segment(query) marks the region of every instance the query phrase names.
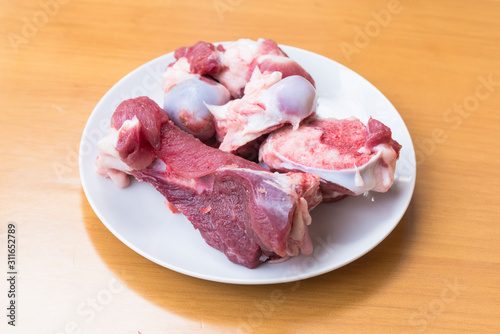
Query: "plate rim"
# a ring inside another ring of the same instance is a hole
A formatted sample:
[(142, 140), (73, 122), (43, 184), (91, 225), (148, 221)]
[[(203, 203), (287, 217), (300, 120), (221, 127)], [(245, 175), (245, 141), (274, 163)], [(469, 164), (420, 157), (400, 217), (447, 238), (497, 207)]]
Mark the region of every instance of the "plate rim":
[[(318, 276), (335, 270), (355, 261), (370, 252), (387, 238), (399, 224), (407, 210), (412, 200), (416, 182), (416, 164), (412, 164), (412, 178), (408, 185), (409, 196), (405, 202), (404, 208), (400, 210), (395, 223), (383, 235), (378, 241), (355, 256), (341, 262), (338, 266), (326, 267), (311, 274), (285, 276), (278, 279), (265, 277), (259, 278), (254, 277), (250, 280), (241, 278), (226, 278), (209, 274), (205, 274), (197, 272), (174, 265), (152, 256), (146, 251), (135, 246), (108, 222), (104, 214), (100, 211), (99, 206), (92, 197), (85, 171), (82, 171), (82, 167), (86, 158), (92, 158), (85, 155), (82, 151), (90, 129), (90, 125), (97, 116), (100, 107), (105, 103), (107, 98), (112, 95), (123, 83), (127, 81), (136, 74), (152, 64), (159, 62), (173, 55), (174, 51), (168, 53), (152, 59), (129, 72), (113, 85), (100, 99), (92, 111), (85, 125), (80, 142), (79, 155), (79, 172), (83, 190), (87, 200), (94, 212), (101, 222), (111, 233), (128, 247), (145, 258), (161, 266), (185, 275), (215, 282), (243, 285), (259, 285), (285, 283), (297, 281)], [(410, 156), (410, 160), (415, 161), (415, 151), (413, 141), (410, 133), (402, 117), (397, 110), (383, 93), (364, 77), (354, 71), (330, 58), (314, 52), (296, 47), (279, 44), (279, 47), (288, 53), (287, 49), (307, 54), (312, 57), (320, 57), (324, 60), (332, 63), (346, 71), (351, 75), (355, 75), (357, 80), (361, 80), (366, 82), (370, 88), (375, 90), (393, 109), (405, 127), (411, 147), (409, 152)], [(215, 44), (222, 44), (231, 42), (216, 42)], [(204, 242), (201, 236), (199, 241)]]

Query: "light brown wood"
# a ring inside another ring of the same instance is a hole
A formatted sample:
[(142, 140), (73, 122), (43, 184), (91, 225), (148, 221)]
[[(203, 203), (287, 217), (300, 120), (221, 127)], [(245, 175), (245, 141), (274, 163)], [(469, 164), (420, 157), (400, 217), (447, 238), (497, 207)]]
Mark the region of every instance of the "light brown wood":
[[(7, 228), (9, 221), (17, 225), (17, 327), (7, 325), (8, 284), (4, 278), (0, 280), (0, 333), (313, 333), (500, 333), (500, 148), (500, 2), (492, 0), (468, 1), (397, 0), (393, 1), (274, 1), (224, 0), (194, 1), (29, 0), (0, 2), (0, 155), (0, 257), (1, 277), (7, 277)], [(200, 40), (215, 42), (244, 38), (264, 37), (322, 54), (353, 69), (380, 89), (399, 111), (411, 133), (417, 154), (417, 182), (411, 205), (396, 229), (374, 250), (353, 263), (325, 275), (295, 283), (265, 286), (238, 286), (205, 281), (170, 271), (141, 257), (113, 236), (97, 218), (82, 191), (78, 167), (78, 147), (85, 123), (97, 102), (116, 81), (138, 66), (154, 58)]]

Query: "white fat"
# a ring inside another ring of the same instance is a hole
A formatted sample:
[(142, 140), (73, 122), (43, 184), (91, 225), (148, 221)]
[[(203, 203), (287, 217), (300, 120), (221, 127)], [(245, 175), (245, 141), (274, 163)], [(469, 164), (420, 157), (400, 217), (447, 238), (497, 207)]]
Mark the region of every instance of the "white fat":
[(175, 62), (172, 66), (167, 67), (163, 75), (163, 81), (164, 79), (163, 86), (164, 92), (167, 92), (169, 89), (185, 80), (190, 79), (198, 75), (190, 73), (190, 65), (186, 57), (182, 57)]
[(231, 93), (233, 97), (239, 97), (242, 89), (246, 86), (248, 78), (247, 76), (251, 63), (258, 58), (261, 53), (266, 50), (263, 49), (264, 39), (259, 39), (255, 41), (248, 39), (240, 39), (225, 47), (225, 51), (221, 56), (222, 70), (217, 77), (220, 82), (225, 85)]
[(111, 128), (109, 134), (98, 142), (99, 157), (96, 160), (95, 165), (98, 173), (104, 176), (111, 178), (118, 187), (126, 187), (129, 183), (127, 174), (130, 174), (132, 170), (127, 164), (122, 161), (116, 147), (118, 140), (120, 131), (128, 129), (135, 126), (139, 126), (139, 122), (136, 116), (131, 120), (126, 120), (118, 130)]
[(150, 170), (155, 171), (161, 173), (165, 172), (167, 169), (167, 165), (159, 158), (155, 158), (148, 168)]
[(116, 148), (120, 132), (124, 130), (128, 130), (132, 127), (139, 126), (139, 120), (134, 116), (132, 120), (126, 120), (122, 125), (119, 130), (111, 128), (109, 134), (98, 142), (99, 156), (99, 160), (96, 164), (100, 172), (104, 171), (106, 169), (111, 169), (124, 172), (129, 173), (133, 170), (128, 165), (121, 160), (120, 155)]
[(387, 191), (392, 185), (394, 180), (394, 176), (396, 165), (397, 155), (393, 148), (386, 144), (379, 144), (372, 149), (379, 155), (380, 153), (381, 159), (387, 166), (381, 166), (376, 170), (376, 177), (378, 181), (376, 185), (373, 190), (381, 192)]
[(358, 168), (354, 168), (356, 169), (355, 178), (355, 185), (357, 188), (361, 188), (364, 187), (364, 181)]
[(101, 154), (107, 154), (114, 157), (119, 158), (119, 154), (116, 149), (116, 145), (118, 138), (118, 132), (115, 128), (111, 128), (109, 134), (98, 142), (98, 147), (100, 155)]
[(311, 224), (312, 220), (309, 211), (307, 201), (301, 197), (298, 201), (296, 209), (294, 213), (293, 221), (291, 230), (288, 238), (287, 247), (287, 255), (292, 256), (298, 256), (300, 251), (303, 254), (308, 255), (312, 253), (313, 248), (311, 240), (308, 231), (307, 226)]
[(110, 170), (117, 172), (117, 171), (129, 174), (132, 170), (130, 167), (118, 158), (107, 154), (101, 153), (96, 161), (96, 167), (100, 174), (111, 176), (107, 174), (109, 174)]
[[(387, 153), (388, 148), (387, 145), (379, 145), (377, 152), (367, 163), (359, 167), (348, 169), (340, 170), (322, 169), (305, 166), (291, 161), (275, 151), (274, 153), (281, 161), (277, 169), (296, 170), (300, 170), (308, 173), (317, 174), (322, 180), (337, 184), (351, 191), (356, 195), (362, 194), (370, 190), (382, 191), (393, 183), (390, 177), (390, 170), (386, 171), (388, 169), (379, 163)], [(388, 177), (384, 178), (385, 173)]]
[[(246, 95), (241, 99), (231, 101), (223, 106), (206, 105), (214, 117), (217, 123), (219, 137), (222, 133), (223, 140), (219, 148), (224, 151), (233, 151), (238, 148), (268, 132), (275, 127), (289, 122), (296, 129), (303, 118), (307, 117), (316, 110), (317, 95), (315, 90), (311, 85), (311, 90), (304, 92), (300, 89), (305, 81), (309, 85), (305, 78), (292, 76), (281, 80), (282, 74), (277, 72), (262, 74), (257, 68), (253, 74), (252, 79), (245, 89)], [(304, 99), (310, 102), (303, 105), (292, 105), (297, 108), (298, 114), (287, 113), (282, 105), (283, 101), (282, 92), (285, 88), (292, 93), (294, 98), (300, 94), (304, 94)]]
[(327, 194), (323, 194), (323, 200), (327, 201), (331, 200), (336, 199), (341, 196), (345, 196), (346, 195), (345, 193), (341, 193), (336, 191), (332, 191)]
[(224, 121), (228, 118), (226, 116), (229, 105), (230, 102), (220, 106), (207, 104), (204, 101), (204, 103), (207, 108), (217, 121)]
[(218, 77), (219, 81), (226, 86), (233, 96), (237, 96), (240, 94), (240, 90), (244, 88), (247, 82), (246, 74), (248, 70), (248, 66), (252, 62), (260, 47), (260, 44), (254, 41), (247, 39), (241, 39), (227, 46), (225, 51), (221, 56), (221, 62), (224, 68)]
[(262, 40), (255, 41), (248, 39), (240, 39), (226, 47), (226, 51), (223, 53), (222, 57), (223, 61), (230, 61), (236, 59), (243, 62), (248, 63), (252, 62), (260, 48)]
[(357, 152), (361, 154), (369, 154), (371, 153), (369, 149), (364, 146), (360, 148)]
[(282, 73), (278, 71), (275, 71), (271, 73), (262, 74), (259, 68), (255, 67), (249, 82), (245, 86), (244, 94), (245, 96), (268, 88), (282, 80)]

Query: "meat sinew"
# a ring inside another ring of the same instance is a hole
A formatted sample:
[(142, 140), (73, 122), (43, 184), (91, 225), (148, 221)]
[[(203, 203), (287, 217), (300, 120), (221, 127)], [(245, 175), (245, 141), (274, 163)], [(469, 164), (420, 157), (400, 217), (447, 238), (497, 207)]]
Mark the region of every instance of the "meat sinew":
[(143, 97), (124, 101), (114, 112), (111, 133), (99, 143), (100, 154), (96, 162), (97, 169), (103, 175), (111, 178), (121, 186), (126, 186), (127, 173), (142, 181), (148, 182), (164, 195), (171, 206), (185, 215), (209, 245), (223, 252), (230, 261), (251, 268), (268, 259), (275, 260), (312, 252), (312, 244), (306, 228), (312, 222), (308, 211), (321, 201), (318, 176), (306, 173), (271, 173), (259, 165), (236, 156), (207, 146), (191, 135), (181, 130), (170, 120), (159, 106), (147, 97)]
[(321, 189), (324, 201), (332, 201), (340, 199), (348, 195), (358, 195), (369, 191), (386, 192), (393, 184), (395, 167), (401, 147), (392, 137), (391, 130), (386, 126), (377, 120), (370, 118), (366, 126), (356, 118), (340, 119), (330, 119), (310, 119), (303, 123), (296, 131), (289, 126), (284, 127), (269, 135), (260, 148), (259, 155), (259, 160), (267, 165), (271, 170), (284, 172), (295, 171), (300, 171), (319, 175), (321, 179)]

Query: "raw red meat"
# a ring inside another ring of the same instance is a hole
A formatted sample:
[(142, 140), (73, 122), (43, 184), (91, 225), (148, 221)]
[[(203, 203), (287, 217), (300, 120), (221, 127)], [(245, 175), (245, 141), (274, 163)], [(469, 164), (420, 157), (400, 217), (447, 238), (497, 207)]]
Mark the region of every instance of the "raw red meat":
[[(215, 132), (213, 117), (205, 105), (219, 106), (226, 104), (232, 98), (240, 98), (249, 90), (245, 87), (257, 72), (266, 76), (277, 73), (283, 78), (298, 76), (306, 79), (314, 88), (314, 80), (300, 65), (285, 54), (274, 41), (265, 39), (254, 41), (247, 39), (241, 39), (235, 42), (228, 44), (226, 48), (201, 41), (191, 46), (178, 48), (174, 54), (176, 61), (170, 64), (165, 71), (163, 87), (165, 93), (163, 106), (169, 117), (176, 125), (200, 139), (210, 142)], [(230, 114), (226, 117), (218, 111), (219, 118), (231, 118)], [(266, 128), (273, 129), (278, 126), (273, 123)], [(249, 151), (247, 147), (239, 151)], [(272, 110), (267, 113), (272, 116)], [(228, 150), (234, 152), (237, 148)], [(219, 132), (218, 137), (222, 141)]]
[(179, 48), (175, 51), (174, 56), (178, 61), (181, 58), (185, 57), (190, 65), (190, 72), (194, 74), (215, 76), (220, 72), (221, 66), (219, 56), (220, 49), (217, 50), (213, 44), (201, 41), (200, 41), (192, 46)]
[(358, 195), (370, 190), (381, 192), (387, 191), (393, 183), (395, 167), (401, 146), (392, 138), (391, 129), (371, 117), (366, 126), (357, 119), (351, 118), (342, 120), (334, 119), (310, 119), (303, 123), (297, 130), (293, 130), (290, 126), (284, 127), (272, 133), (260, 147), (259, 160), (266, 164), (271, 170), (284, 172), (291, 171), (300, 171), (318, 174), (321, 178), (321, 188), (324, 200), (329, 201), (337, 200), (348, 195)]
[[(312, 222), (308, 211), (322, 200), (319, 191), (319, 178), (315, 175), (304, 173), (289, 173), (285, 174), (271, 173), (259, 165), (236, 156), (207, 146), (191, 135), (181, 130), (159, 112), (160, 108), (146, 97), (124, 101), (116, 110), (113, 118), (120, 121), (114, 122), (110, 136), (100, 142), (100, 155), (96, 163), (99, 172), (114, 179), (114, 173), (124, 173), (134, 175), (138, 180), (150, 183), (167, 198), (168, 202), (187, 217), (209, 245), (224, 252), (230, 261), (252, 268), (268, 259), (285, 258), (303, 253), (309, 255), (312, 251), (312, 244), (306, 228)], [(124, 163), (130, 157), (144, 157), (145, 162), (135, 164), (142, 166), (151, 160), (150, 152), (154, 152), (154, 160), (145, 168), (137, 169)], [(143, 126), (140, 120), (147, 115), (150, 119), (148, 125), (155, 124), (157, 128)], [(116, 143), (127, 139), (126, 151), (120, 150)], [(114, 128), (121, 123), (120, 129)]]
[[(281, 73), (283, 78), (294, 75), (298, 75), (307, 79), (314, 87), (314, 79), (299, 64), (285, 54), (274, 41), (267, 39), (259, 39), (255, 41), (248, 39), (239, 39), (238, 41), (230, 43), (225, 48), (220, 45), (216, 47), (212, 43), (199, 42), (191, 46), (178, 48), (174, 54), (177, 61), (185, 61), (188, 65), (188, 69), (189, 73), (202, 75), (208, 75), (214, 78), (226, 87), (234, 98), (241, 98), (243, 95), (243, 90), (250, 79), (255, 68), (259, 68), (260, 72), (265, 73), (277, 71)], [(175, 63), (169, 65), (173, 67)]]

